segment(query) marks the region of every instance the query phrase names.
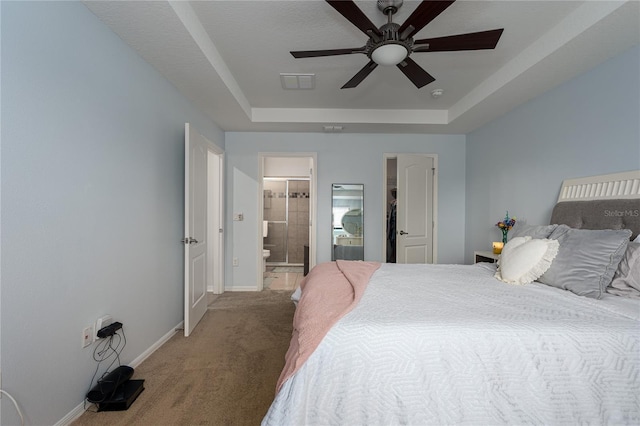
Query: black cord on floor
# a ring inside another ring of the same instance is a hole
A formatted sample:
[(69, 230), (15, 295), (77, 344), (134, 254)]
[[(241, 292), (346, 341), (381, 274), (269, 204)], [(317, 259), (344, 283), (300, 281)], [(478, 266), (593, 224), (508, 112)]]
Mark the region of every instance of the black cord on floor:
[[(87, 394), (92, 390), (94, 381), (102, 363), (106, 360), (113, 357), (111, 362), (97, 381), (97, 384), (101, 384), (103, 380), (110, 372), (115, 363), (117, 362), (117, 366), (121, 366), (120, 358), (120, 354), (126, 345), (126, 336), (123, 329), (120, 329), (112, 335), (104, 339), (102, 339), (94, 349), (93, 355), (93, 359), (98, 363), (91, 380)], [(111, 398), (116, 390), (115, 385), (111, 395), (107, 395), (100, 401), (91, 401), (91, 403), (95, 404)], [(89, 411), (87, 408), (87, 403), (88, 401), (85, 397), (84, 404), (85, 410)]]

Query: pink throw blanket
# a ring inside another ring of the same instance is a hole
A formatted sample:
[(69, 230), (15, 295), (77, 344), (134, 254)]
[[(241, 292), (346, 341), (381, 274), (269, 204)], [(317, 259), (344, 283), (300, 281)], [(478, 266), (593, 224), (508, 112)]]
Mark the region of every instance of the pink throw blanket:
[(285, 357), (285, 365), (277, 384), (276, 392), (280, 390), (283, 383), (298, 370), (314, 351), (328, 331), (335, 323), (355, 307), (361, 298), (372, 274), (380, 267), (380, 262), (345, 261), (340, 260), (333, 262), (323, 263), (315, 266), (300, 284), (302, 292), (293, 320), (293, 331), (290, 345)]

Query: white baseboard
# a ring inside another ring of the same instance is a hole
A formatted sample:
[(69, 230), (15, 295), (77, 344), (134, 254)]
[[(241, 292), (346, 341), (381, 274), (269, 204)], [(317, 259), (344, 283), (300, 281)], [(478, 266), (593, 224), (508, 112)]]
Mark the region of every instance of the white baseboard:
[(246, 292), (251, 291), (255, 292), (258, 291), (257, 287), (255, 286), (235, 286), (233, 287), (225, 287), (225, 292)]
[[(181, 329), (183, 329), (184, 322), (182, 321), (153, 344), (146, 350), (132, 361), (128, 365), (135, 369), (138, 366), (165, 343), (177, 332)], [(92, 407), (90, 403), (86, 403), (86, 408), (84, 400), (65, 416), (57, 422), (54, 426), (68, 426), (83, 414), (88, 407)]]
[(161, 338), (145, 351), (128, 364), (130, 367), (137, 368), (140, 364), (165, 343), (179, 330), (183, 329), (184, 321), (182, 321), (177, 325), (170, 331), (163, 336)]

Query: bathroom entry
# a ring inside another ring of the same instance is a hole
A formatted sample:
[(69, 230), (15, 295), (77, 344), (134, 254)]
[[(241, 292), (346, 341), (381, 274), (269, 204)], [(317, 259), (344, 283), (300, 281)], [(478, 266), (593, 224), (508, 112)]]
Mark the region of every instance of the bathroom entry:
[(315, 265), (316, 241), (315, 221), (316, 217), (316, 197), (317, 185), (313, 170), (318, 156), (314, 153), (261, 153), (260, 158), (260, 211), (260, 237), (258, 290), (267, 289), (278, 289), (280, 285), (275, 279), (295, 274), (296, 282)]

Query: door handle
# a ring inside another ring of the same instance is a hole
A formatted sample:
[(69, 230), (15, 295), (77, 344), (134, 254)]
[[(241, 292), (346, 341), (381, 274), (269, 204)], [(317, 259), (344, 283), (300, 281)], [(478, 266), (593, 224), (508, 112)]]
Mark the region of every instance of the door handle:
[(194, 239), (196, 238), (187, 237), (180, 240), (185, 244), (191, 244), (198, 243), (198, 240)]
[(401, 235), (408, 235), (408, 232), (406, 232), (402, 230), (400, 230), (399, 233)]

